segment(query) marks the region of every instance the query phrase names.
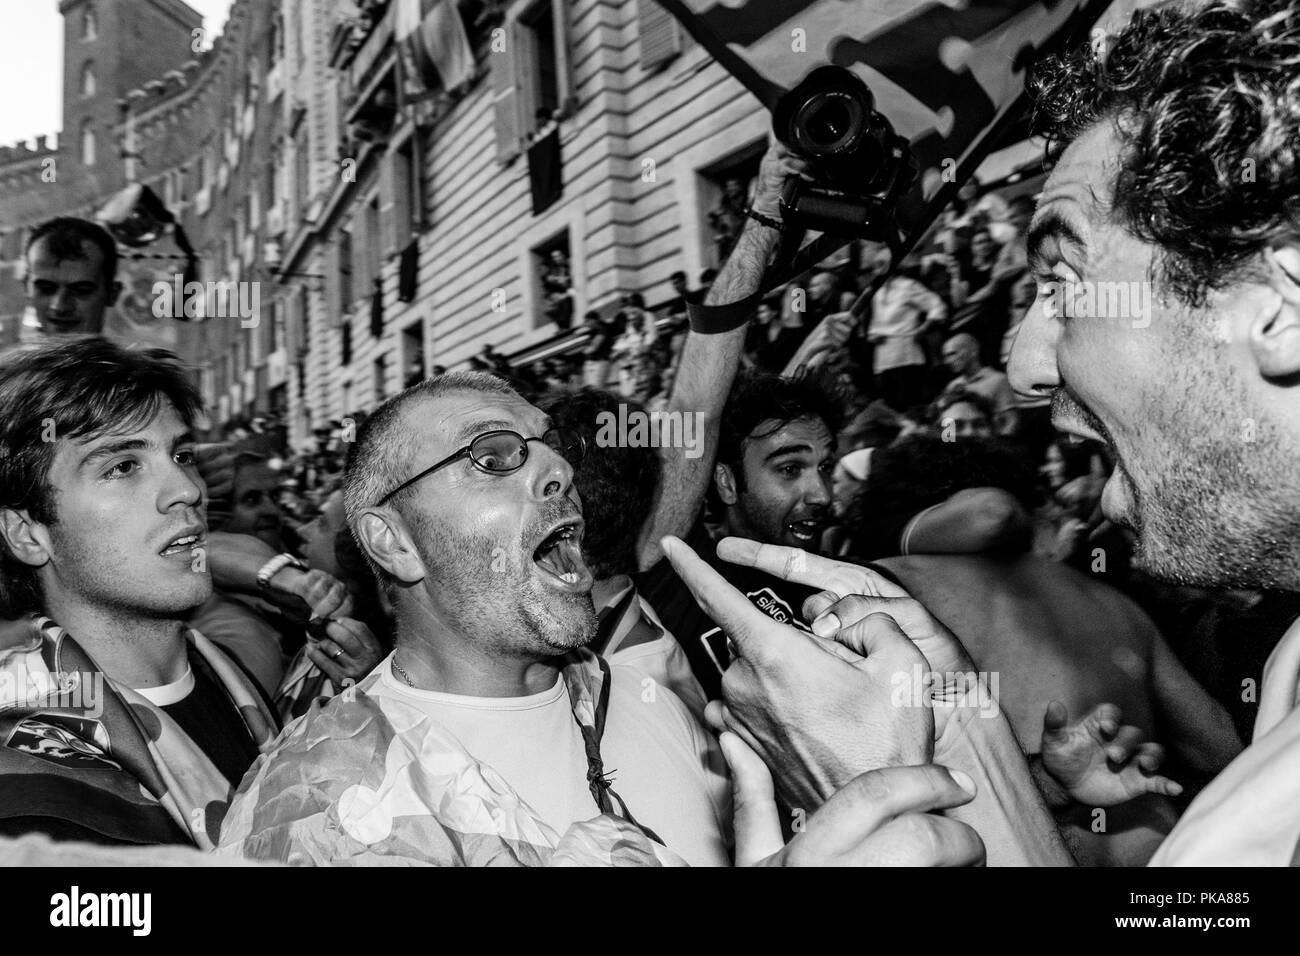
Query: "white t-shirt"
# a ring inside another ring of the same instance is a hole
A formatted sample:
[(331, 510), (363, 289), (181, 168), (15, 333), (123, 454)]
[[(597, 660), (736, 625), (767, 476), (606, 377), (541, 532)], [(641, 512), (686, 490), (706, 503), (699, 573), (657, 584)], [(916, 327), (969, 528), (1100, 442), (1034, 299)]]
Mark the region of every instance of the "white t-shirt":
[[(692, 866), (729, 866), (730, 790), (724, 759), (715, 741), (671, 691), (653, 681), (643, 688), (644, 676), (635, 669), (611, 664), (611, 689), (601, 752), (605, 771), (636, 821), (651, 830)], [(551, 689), (527, 697), (481, 698), (418, 690), (399, 682), (386, 660), (371, 695), (394, 697), (419, 706), (457, 739), (473, 757), (495, 769), (545, 822), (561, 835), (572, 824), (600, 814), (587, 783), (587, 762), (583, 742), (562, 676)]]

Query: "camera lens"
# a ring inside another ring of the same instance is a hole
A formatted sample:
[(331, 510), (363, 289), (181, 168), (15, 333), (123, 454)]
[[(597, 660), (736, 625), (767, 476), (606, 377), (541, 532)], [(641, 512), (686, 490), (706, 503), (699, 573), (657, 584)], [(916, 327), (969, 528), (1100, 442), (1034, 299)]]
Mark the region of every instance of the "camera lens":
[(847, 148), (862, 134), (864, 113), (862, 103), (840, 91), (822, 91), (810, 96), (796, 112), (792, 123), (795, 135), (800, 145), (814, 155), (833, 155)]

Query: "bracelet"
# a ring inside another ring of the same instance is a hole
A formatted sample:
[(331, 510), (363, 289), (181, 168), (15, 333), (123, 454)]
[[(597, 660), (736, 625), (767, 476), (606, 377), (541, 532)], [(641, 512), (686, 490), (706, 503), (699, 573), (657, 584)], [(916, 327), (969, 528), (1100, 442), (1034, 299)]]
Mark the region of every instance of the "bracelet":
[(268, 560), (257, 572), (256, 580), (260, 589), (268, 591), (271, 587), (271, 580), (277, 573), (287, 566), (291, 565), (301, 570), (307, 570), (307, 565), (291, 554), (281, 553)]
[(752, 209), (752, 207), (747, 207), (744, 211), (745, 215), (762, 225), (780, 232), (785, 232), (785, 224), (782, 220), (767, 216)]

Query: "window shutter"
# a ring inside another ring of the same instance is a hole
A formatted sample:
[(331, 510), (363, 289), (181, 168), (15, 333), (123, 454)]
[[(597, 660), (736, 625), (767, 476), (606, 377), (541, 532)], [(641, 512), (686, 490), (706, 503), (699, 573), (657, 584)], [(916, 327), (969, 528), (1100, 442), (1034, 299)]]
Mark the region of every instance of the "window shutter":
[(404, 149), (392, 149), (387, 154), (381, 171), (380, 194), (380, 212), (384, 254), (386, 258), (396, 255), (406, 246), (411, 237), (411, 186), (409, 153)]
[(398, 236), (399, 223), (396, 213), (396, 169), (397, 151), (390, 147), (387, 152), (381, 165), (379, 190), (380, 248), (384, 259), (396, 254), (400, 246)]
[(653, 70), (677, 56), (682, 51), (682, 32), (680, 24), (654, 0), (637, 0), (638, 10), (638, 24), (641, 54), (641, 65), (644, 70)]
[(347, 305), (343, 300), (343, 273), (346, 267), (343, 261), (343, 244), (341, 231), (328, 246), (326, 275), (326, 299), (328, 316), (336, 322), (340, 320)]
[(292, 294), (284, 298), (282, 307), (286, 309), (285, 324), (285, 346), (287, 355), (290, 360), (298, 355), (304, 344), (302, 328), (305, 317), (301, 313), (301, 298), (296, 294)]
[(571, 116), (576, 110), (576, 96), (572, 65), (570, 39), (569, 8), (571, 4), (563, 0), (552, 0), (552, 15), (554, 26), (554, 40), (556, 52), (556, 66), (558, 77), (558, 91), (562, 116)]
[(365, 224), (366, 208), (362, 206), (353, 220), (353, 227), (350, 232), (353, 257), (352, 268), (352, 300), (344, 305), (350, 310), (357, 300), (369, 295), (371, 277), (367, 246), (369, 238)]
[(513, 160), (521, 151), (520, 135), (517, 53), (517, 30), (514, 20), (506, 20), (500, 27), (505, 33), (504, 49), (497, 50), (490, 46), (488, 57), (491, 71), (494, 111), (494, 125), (497, 144), (497, 163), (503, 165)]

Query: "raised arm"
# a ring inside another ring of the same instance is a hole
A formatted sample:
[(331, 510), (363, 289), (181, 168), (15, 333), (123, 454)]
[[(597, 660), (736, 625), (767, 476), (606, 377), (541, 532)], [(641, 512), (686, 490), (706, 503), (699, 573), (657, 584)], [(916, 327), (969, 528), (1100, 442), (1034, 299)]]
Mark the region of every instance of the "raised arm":
[[(779, 243), (780, 231), (748, 217), (743, 231), (706, 297), (703, 310), (691, 306), (691, 329), (684, 344), (667, 410), (668, 414), (689, 417), (700, 444), (690, 448), (661, 447), (662, 475), (651, 513), (638, 539), (638, 567), (645, 571), (663, 556), (659, 541), (665, 535), (685, 536), (696, 518), (712, 475), (718, 440), (718, 422), (741, 360), (748, 318), (756, 310), (763, 275)], [(802, 174), (807, 164), (782, 145), (774, 141), (763, 158), (752, 207), (755, 212), (770, 219), (780, 220), (779, 197), (787, 176)], [(701, 322), (735, 326), (720, 332), (698, 332)], [(740, 312), (739, 322), (726, 322), (728, 311)]]

